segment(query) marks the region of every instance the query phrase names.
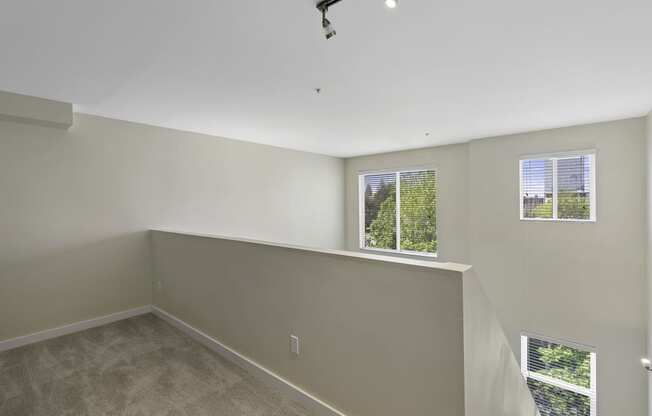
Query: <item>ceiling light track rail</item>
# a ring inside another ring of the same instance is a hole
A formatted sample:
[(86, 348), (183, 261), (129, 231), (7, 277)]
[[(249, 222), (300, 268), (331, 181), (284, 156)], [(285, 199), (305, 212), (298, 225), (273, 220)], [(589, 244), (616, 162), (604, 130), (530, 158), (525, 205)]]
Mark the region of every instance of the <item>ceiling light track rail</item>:
[(323, 0), (319, 2), (318, 2), (316, 6), (318, 10), (319, 10), (323, 12), (328, 10), (328, 8), (342, 1), (343, 0)]
[[(316, 4), (316, 8), (321, 12), (322, 16), (322, 27), (324, 31), (324, 34), (327, 40), (330, 39), (336, 35), (336, 31), (334, 29), (331, 23), (326, 16), (328, 9), (332, 6), (342, 1), (343, 0), (321, 0)], [(398, 0), (384, 0), (387, 7), (392, 9), (396, 7)]]

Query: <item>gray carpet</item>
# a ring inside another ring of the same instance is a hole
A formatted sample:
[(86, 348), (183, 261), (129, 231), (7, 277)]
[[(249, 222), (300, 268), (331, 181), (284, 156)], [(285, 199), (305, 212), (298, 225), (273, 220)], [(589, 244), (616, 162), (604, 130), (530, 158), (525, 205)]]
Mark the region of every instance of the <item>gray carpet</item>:
[(153, 315), (149, 314), (89, 330), (0, 353), (0, 416), (42, 415), (52, 416), (69, 415), (146, 415), (169, 416), (185, 415), (238, 416), (309, 416), (308, 412), (299, 405), (284, 398), (277, 392), (271, 390), (238, 367), (232, 364)]

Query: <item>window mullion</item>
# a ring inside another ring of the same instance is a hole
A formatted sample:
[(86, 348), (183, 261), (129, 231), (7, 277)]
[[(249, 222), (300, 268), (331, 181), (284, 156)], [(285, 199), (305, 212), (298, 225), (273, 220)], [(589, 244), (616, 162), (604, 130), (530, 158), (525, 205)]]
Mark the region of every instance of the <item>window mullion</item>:
[(523, 167), (524, 161), (520, 159), (519, 164), (519, 200), (520, 220), (524, 219), (524, 200)]
[(554, 157), (552, 160), (552, 184), (553, 190), (552, 188), (553, 193), (552, 197), (553, 211), (553, 219), (558, 219), (558, 177), (557, 164), (558, 160)]
[(590, 164), (590, 178), (591, 182), (590, 187), (590, 219), (595, 222), (597, 215), (596, 213), (597, 211), (596, 188), (596, 158), (595, 154), (591, 154), (588, 159)]
[(401, 250), (400, 243), (401, 239), (400, 216), (400, 172), (396, 172), (396, 188), (395, 203), (396, 213), (395, 217), (396, 221), (396, 250), (399, 251)]
[(358, 179), (358, 194), (359, 214), (358, 218), (359, 224), (359, 248), (366, 248), (366, 210), (365, 193), (364, 180), (365, 176), (360, 175)]
[(596, 355), (594, 352), (590, 354), (590, 389), (591, 393), (590, 400), (590, 411), (591, 416), (597, 416), (597, 390), (596, 383), (597, 377), (596, 370), (597, 364)]
[(592, 394), (591, 390), (574, 384), (570, 383), (564, 381), (544, 374), (528, 371), (526, 377), (534, 380), (578, 394), (591, 398)]
[(520, 359), (521, 365), (521, 371), (524, 377), (527, 378), (529, 370), (528, 359), (528, 341), (529, 337), (525, 336), (521, 336), (521, 355)]

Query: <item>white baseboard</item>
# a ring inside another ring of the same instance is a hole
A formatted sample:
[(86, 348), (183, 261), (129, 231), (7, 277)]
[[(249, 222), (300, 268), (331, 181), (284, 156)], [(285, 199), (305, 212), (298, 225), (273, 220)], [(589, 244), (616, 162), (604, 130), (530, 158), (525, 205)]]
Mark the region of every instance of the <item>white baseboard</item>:
[(280, 391), (290, 398), (314, 412), (315, 416), (346, 416), (346, 415), (285, 379), (250, 359), (233, 350), (201, 331), (156, 306), (148, 305), (115, 313), (58, 327), (11, 339), (0, 341), (0, 352), (96, 327), (144, 314), (151, 312), (173, 325), (191, 337), (250, 373), (273, 388)]
[(346, 416), (346, 415), (285, 379), (250, 359), (233, 350), (200, 330), (193, 327), (182, 320), (155, 306), (152, 306), (152, 312), (158, 316), (215, 352), (242, 368), (271, 387), (285, 394), (286, 396), (303, 405), (310, 410), (317, 416)]
[(132, 317), (152, 312), (152, 306), (148, 305), (137, 308), (119, 312), (99, 317), (70, 324), (55, 328), (42, 331), (27, 335), (21, 336), (3, 341), (0, 341), (0, 352), (30, 344), (46, 340), (100, 326)]

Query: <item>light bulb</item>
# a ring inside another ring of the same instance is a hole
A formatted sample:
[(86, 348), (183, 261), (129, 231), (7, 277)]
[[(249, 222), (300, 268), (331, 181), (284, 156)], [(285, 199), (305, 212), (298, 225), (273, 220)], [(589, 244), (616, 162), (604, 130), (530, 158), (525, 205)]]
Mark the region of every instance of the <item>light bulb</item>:
[(387, 7), (392, 9), (397, 7), (397, 0), (385, 0), (385, 3)]

